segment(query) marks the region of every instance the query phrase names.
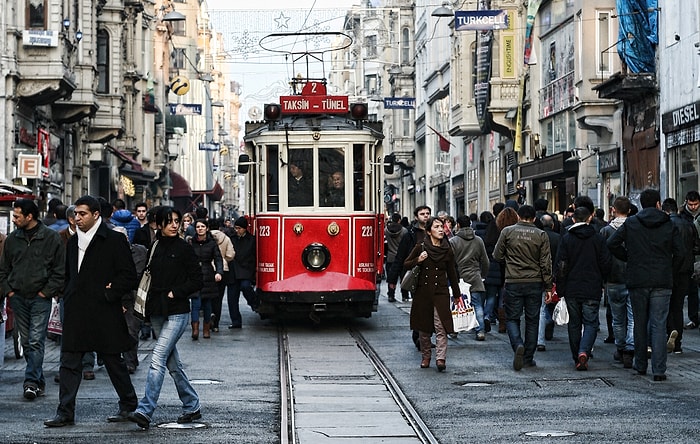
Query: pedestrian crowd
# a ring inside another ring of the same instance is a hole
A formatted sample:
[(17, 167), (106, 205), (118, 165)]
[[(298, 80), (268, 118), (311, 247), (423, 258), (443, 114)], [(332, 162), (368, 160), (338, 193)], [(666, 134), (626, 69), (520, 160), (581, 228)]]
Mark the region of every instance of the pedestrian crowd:
[[(640, 375), (647, 375), (650, 360), (652, 381), (666, 381), (667, 353), (682, 354), (683, 331), (698, 328), (698, 284), (700, 280), (700, 193), (689, 191), (681, 207), (672, 197), (662, 201), (658, 190), (648, 189), (638, 195), (639, 208), (624, 196), (615, 198), (610, 209), (611, 220), (607, 222), (588, 196), (577, 196), (562, 217), (550, 211), (548, 200), (539, 198), (531, 206), (511, 200), (493, 205), (492, 212), (458, 216), (456, 220), (442, 210), (433, 218), (430, 207), (420, 206), (415, 209), (413, 223), (403, 223), (400, 213), (392, 214), (385, 228), (386, 275), (389, 302), (397, 302), (397, 286), (403, 302), (411, 302), (410, 324), (416, 348), (421, 352), (420, 368), (430, 367), (434, 347), (438, 371), (445, 371), (448, 337), (457, 337), (452, 315), (460, 305), (466, 287), (478, 326), (468, 331), (478, 341), (484, 341), (497, 323), (499, 333), (507, 333), (512, 349), (514, 370), (537, 366), (534, 354), (546, 351), (547, 341), (553, 339), (557, 304), (566, 308), (567, 317), (557, 323), (566, 324), (572, 368), (578, 371), (588, 371), (598, 333), (601, 304), (606, 308), (607, 336), (603, 342), (615, 344), (615, 352), (611, 358)], [(417, 277), (409, 290), (400, 286), (411, 274)], [(688, 321), (684, 322), (683, 308), (687, 297)]]
[[(198, 207), (190, 214), (168, 206), (150, 208), (144, 203), (137, 203), (132, 213), (121, 198), (111, 203), (100, 197), (82, 196), (69, 206), (56, 199), (49, 201), (47, 217), (41, 219), (37, 203), (22, 198), (14, 202), (12, 216), (15, 229), (6, 236), (0, 234), (0, 310), (12, 309), (26, 363), (22, 392), (24, 398), (31, 401), (43, 396), (47, 390), (43, 364), (47, 336), (60, 344), (60, 369), (53, 379), (59, 388), (59, 403), (54, 417), (43, 422), (48, 428), (74, 425), (77, 394), (82, 381), (95, 379), (95, 365), (104, 367), (118, 396), (118, 411), (106, 419), (110, 422), (134, 422), (146, 430), (151, 423), (166, 373), (171, 376), (182, 404), (182, 413), (177, 419), (177, 423), (190, 423), (202, 417), (199, 397), (184, 371), (176, 345), (188, 327), (192, 327), (192, 340), (198, 340), (201, 313), (204, 339), (219, 331), (223, 297), (227, 293), (232, 324), (228, 328), (242, 328), (238, 300), (241, 290), (252, 309), (257, 307), (255, 292), (255, 241), (245, 217), (229, 220), (209, 219), (207, 208)], [(139, 340), (156, 340), (147, 372), (143, 397), (139, 400), (131, 380), (139, 365), (137, 352)], [(133, 311), (135, 291), (146, 269), (151, 278), (145, 312), (142, 317)], [(49, 322), (61, 327), (49, 335)]]

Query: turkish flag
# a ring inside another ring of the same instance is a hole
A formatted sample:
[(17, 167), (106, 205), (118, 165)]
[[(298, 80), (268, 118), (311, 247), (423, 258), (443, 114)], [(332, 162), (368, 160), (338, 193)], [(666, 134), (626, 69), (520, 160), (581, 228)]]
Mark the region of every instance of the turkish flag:
[(429, 129), (430, 129), (438, 136), (439, 140), (439, 146), (441, 151), (445, 152), (449, 152), (450, 150), (450, 146), (452, 145), (450, 141), (440, 133), (433, 128), (431, 126), (427, 125)]

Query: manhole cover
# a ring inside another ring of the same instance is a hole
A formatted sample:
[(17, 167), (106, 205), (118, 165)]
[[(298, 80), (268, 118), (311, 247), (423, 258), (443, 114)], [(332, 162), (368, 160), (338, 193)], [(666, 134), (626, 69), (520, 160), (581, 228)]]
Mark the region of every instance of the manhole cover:
[(208, 379), (192, 379), (194, 380), (190, 380), (190, 383), (194, 385), (215, 385), (222, 384), (222, 381), (218, 380)]
[(576, 433), (569, 431), (560, 431), (547, 430), (543, 431), (539, 431), (527, 432), (524, 434), (531, 437), (563, 437), (574, 436)]
[(190, 423), (180, 424), (176, 422), (169, 422), (171, 423), (166, 423), (158, 425), (158, 428), (173, 429), (194, 429), (206, 427), (206, 424), (195, 422)]

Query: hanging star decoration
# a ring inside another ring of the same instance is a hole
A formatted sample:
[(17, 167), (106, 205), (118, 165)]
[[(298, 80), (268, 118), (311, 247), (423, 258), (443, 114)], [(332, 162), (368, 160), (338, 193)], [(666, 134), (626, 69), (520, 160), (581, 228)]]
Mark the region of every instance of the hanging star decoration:
[(280, 12), (280, 16), (274, 19), (277, 24), (278, 29), (282, 29), (283, 28), (288, 29), (288, 23), (291, 17), (286, 17), (283, 12)]

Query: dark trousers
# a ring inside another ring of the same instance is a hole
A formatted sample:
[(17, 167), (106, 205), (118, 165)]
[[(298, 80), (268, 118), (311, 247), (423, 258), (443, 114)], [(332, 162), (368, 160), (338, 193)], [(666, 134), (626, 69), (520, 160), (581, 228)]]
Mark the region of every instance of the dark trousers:
[(680, 350), (683, 334), (684, 321), (683, 314), (683, 306), (685, 296), (691, 283), (696, 286), (689, 273), (675, 273), (673, 276), (673, 285), (667, 322), (667, 335), (673, 330), (677, 331), (678, 335), (675, 342), (675, 348)]
[(693, 322), (697, 325), (700, 324), (698, 314), (699, 308), (698, 285), (693, 279), (690, 279), (687, 286), (688, 304), (688, 316), (689, 320)]
[(221, 281), (217, 283), (218, 293), (217, 297), (212, 299), (212, 329), (219, 327), (219, 321), (221, 317), (223, 299), (229, 277), (230, 271), (224, 271), (223, 277)]
[[(535, 353), (537, 342), (543, 287), (543, 283), (506, 283), (505, 288), (505, 292), (504, 305), (506, 317), (506, 327), (512, 348), (514, 352), (519, 345), (524, 345), (524, 362), (528, 363), (532, 361)], [(521, 334), (521, 317), (524, 311), (525, 317), (525, 333), (524, 342)]]
[[(59, 404), (57, 414), (70, 418), (74, 418), (77, 393), (82, 379), (82, 361), (84, 352), (67, 352), (61, 351), (60, 362)], [(99, 357), (104, 361), (105, 367), (112, 383), (119, 397), (119, 411), (134, 411), (139, 403), (124, 361), (119, 353), (99, 353)]]
[(242, 292), (249, 306), (254, 310), (256, 310), (259, 304), (257, 300), (257, 296), (251, 280), (243, 279), (236, 279), (227, 285), (227, 300), (231, 324), (235, 327), (240, 327), (242, 324), (242, 317), (239, 308), (240, 293)]
[(138, 353), (139, 333), (141, 325), (141, 320), (134, 315), (133, 308), (132, 306), (125, 314), (125, 318), (130, 336), (135, 339), (135, 345), (129, 350), (123, 353), (125, 364), (134, 368), (134, 369), (139, 366), (138, 357)]

